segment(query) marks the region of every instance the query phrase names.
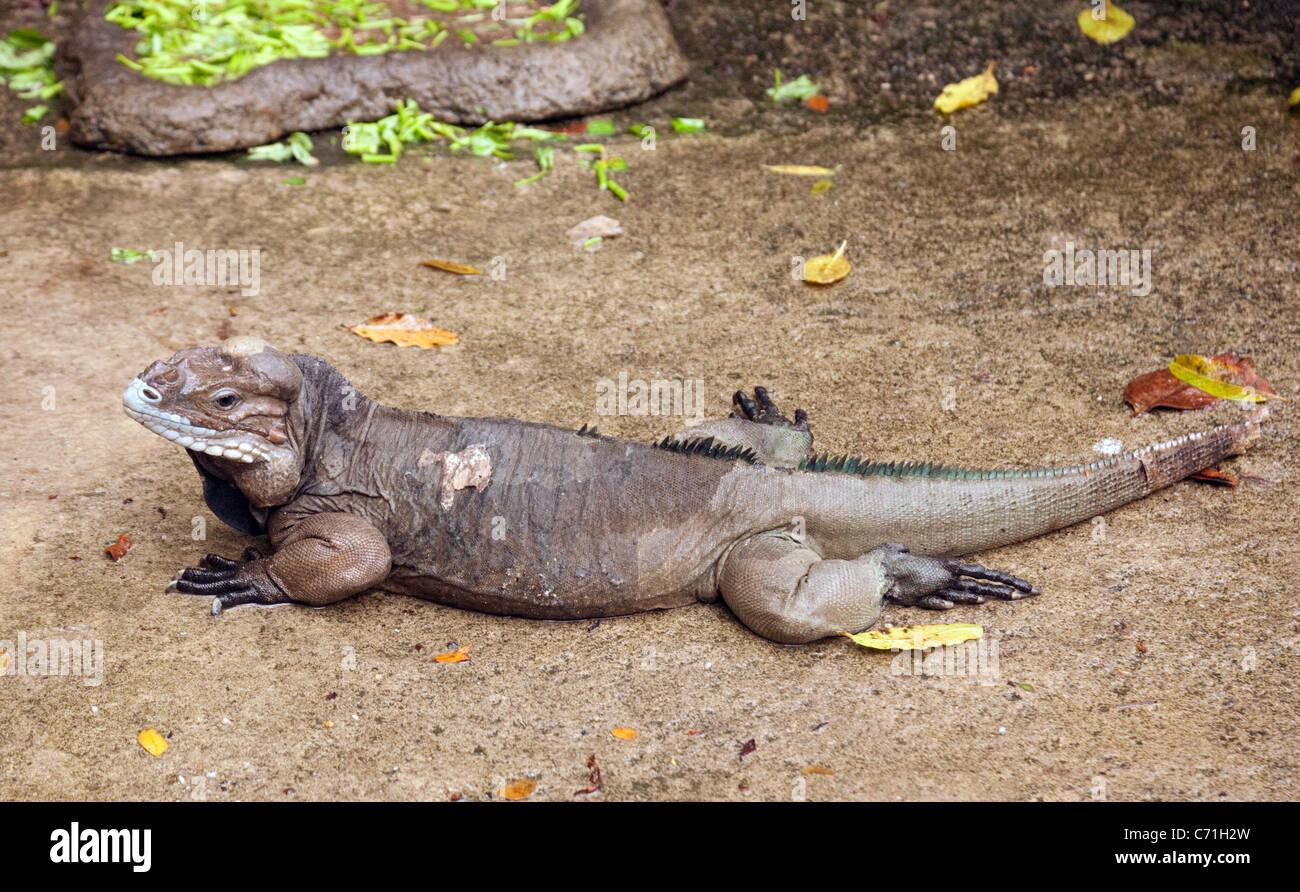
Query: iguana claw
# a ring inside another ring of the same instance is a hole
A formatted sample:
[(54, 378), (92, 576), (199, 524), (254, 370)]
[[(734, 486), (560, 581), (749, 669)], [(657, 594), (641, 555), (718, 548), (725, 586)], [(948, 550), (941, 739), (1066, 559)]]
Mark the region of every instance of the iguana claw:
[(935, 610), (947, 610), (958, 604), (983, 604), (988, 597), (1012, 601), (1039, 595), (1042, 589), (1029, 582), (1006, 572), (949, 559), (931, 558), (911, 554), (905, 545), (890, 544), (885, 546), (884, 568), (894, 582), (886, 596), (897, 603)]
[(267, 574), (265, 566), (266, 559), (258, 549), (249, 546), (243, 553), (242, 560), (235, 560), (214, 554), (205, 555), (196, 567), (187, 568), (175, 576), (167, 586), (166, 592), (213, 597), (212, 614), (219, 617), (223, 609), (249, 603), (266, 604), (282, 603), (287, 600)]
[(761, 386), (754, 386), (754, 398), (750, 398), (742, 389), (733, 395), (733, 410), (730, 417), (738, 417), (757, 423), (787, 427), (806, 432), (810, 432), (806, 411), (802, 409), (796, 409), (793, 423), (784, 416), (771, 398), (767, 389)]

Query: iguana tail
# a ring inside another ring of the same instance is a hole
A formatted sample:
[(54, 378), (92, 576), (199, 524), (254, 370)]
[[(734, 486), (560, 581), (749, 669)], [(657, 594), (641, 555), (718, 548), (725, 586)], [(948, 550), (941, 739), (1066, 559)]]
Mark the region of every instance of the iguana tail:
[(832, 478), (843, 482), (842, 473), (861, 478), (861, 485), (837, 486), (831, 494), (822, 485), (814, 498), (823, 508), (822, 536), (830, 551), (860, 554), (885, 542), (900, 542), (918, 554), (959, 555), (1031, 538), (1084, 521), (1138, 499), (1245, 450), (1256, 442), (1269, 411), (1260, 405), (1236, 421), (1084, 465), (1026, 470), (981, 470), (911, 463), (875, 463), (854, 459), (824, 457), (806, 461), (801, 470), (838, 472)]

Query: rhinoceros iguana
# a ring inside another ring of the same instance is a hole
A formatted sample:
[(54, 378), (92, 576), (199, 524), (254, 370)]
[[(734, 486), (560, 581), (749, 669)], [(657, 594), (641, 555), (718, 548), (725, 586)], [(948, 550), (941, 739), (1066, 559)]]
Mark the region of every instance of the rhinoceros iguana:
[(240, 561), (210, 554), (172, 580), (171, 591), (213, 597), (213, 612), (245, 603), (328, 605), (373, 587), (485, 612), (549, 619), (603, 617), (722, 599), (744, 625), (775, 642), (800, 643), (872, 626), (886, 601), (934, 609), (1038, 594), (1038, 588), (1010, 574), (954, 560), (956, 556), (1037, 536), (1103, 514), (1240, 452), (1257, 440), (1266, 412), (1261, 406), (1229, 424), (1074, 468), (989, 471), (811, 456), (812, 438), (804, 412), (787, 421), (762, 388), (736, 395), (733, 417), (703, 424), (652, 445), (507, 418), (457, 418), (387, 407), (356, 393), (330, 364), (308, 355), (285, 355), (257, 338), (240, 337), (213, 347), (189, 348), (150, 366), (130, 383), (123, 396), (126, 412), (149, 429), (187, 449), (202, 477), (205, 500), (217, 517), (246, 534), (268, 534), (274, 553), (247, 549)]

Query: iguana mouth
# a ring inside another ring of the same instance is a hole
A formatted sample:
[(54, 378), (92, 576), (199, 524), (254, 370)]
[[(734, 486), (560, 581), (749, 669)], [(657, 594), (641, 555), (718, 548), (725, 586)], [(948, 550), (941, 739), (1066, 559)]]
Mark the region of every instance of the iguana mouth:
[(150, 389), (142, 379), (134, 378), (123, 393), (123, 406), (127, 415), (155, 433), (188, 449), (212, 456), (250, 463), (269, 460), (271, 456), (264, 446), (255, 437), (239, 431), (221, 431), (194, 424), (183, 416), (154, 408), (146, 397), (146, 391)]

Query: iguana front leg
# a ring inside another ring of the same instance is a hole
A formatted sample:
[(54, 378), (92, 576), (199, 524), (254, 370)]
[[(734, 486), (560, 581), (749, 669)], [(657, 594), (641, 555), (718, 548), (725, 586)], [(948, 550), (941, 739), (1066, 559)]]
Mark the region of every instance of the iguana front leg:
[(383, 581), (391, 570), (391, 556), (387, 542), (379, 531), (364, 518), (345, 513), (324, 513), (305, 517), (280, 536), (276, 553), (268, 557), (251, 548), (245, 551), (241, 562), (211, 554), (206, 556), (197, 568), (187, 568), (169, 584), (168, 591), (213, 597), (213, 615), (219, 615), (223, 609), (244, 604), (269, 605), (296, 602), (318, 607), (333, 603), (368, 589)]
[(775, 404), (764, 387), (755, 386), (753, 399), (743, 391), (737, 391), (733, 397), (733, 410), (728, 418), (706, 422), (676, 433), (671, 439), (680, 442), (709, 438), (725, 446), (752, 449), (760, 463), (778, 467), (795, 467), (810, 451), (813, 439), (806, 413), (803, 409), (796, 410), (793, 422), (786, 418)]
[(725, 602), (744, 625), (768, 639), (787, 644), (807, 643), (841, 632), (855, 634), (868, 628), (878, 619), (884, 599), (906, 605), (945, 610), (957, 603), (979, 604), (987, 597), (1015, 600), (1040, 593), (1026, 581), (1002, 572), (949, 560), (912, 555), (905, 546), (889, 543), (853, 560), (824, 560), (814, 549), (782, 532), (769, 532), (741, 541), (724, 557), (718, 585)]

